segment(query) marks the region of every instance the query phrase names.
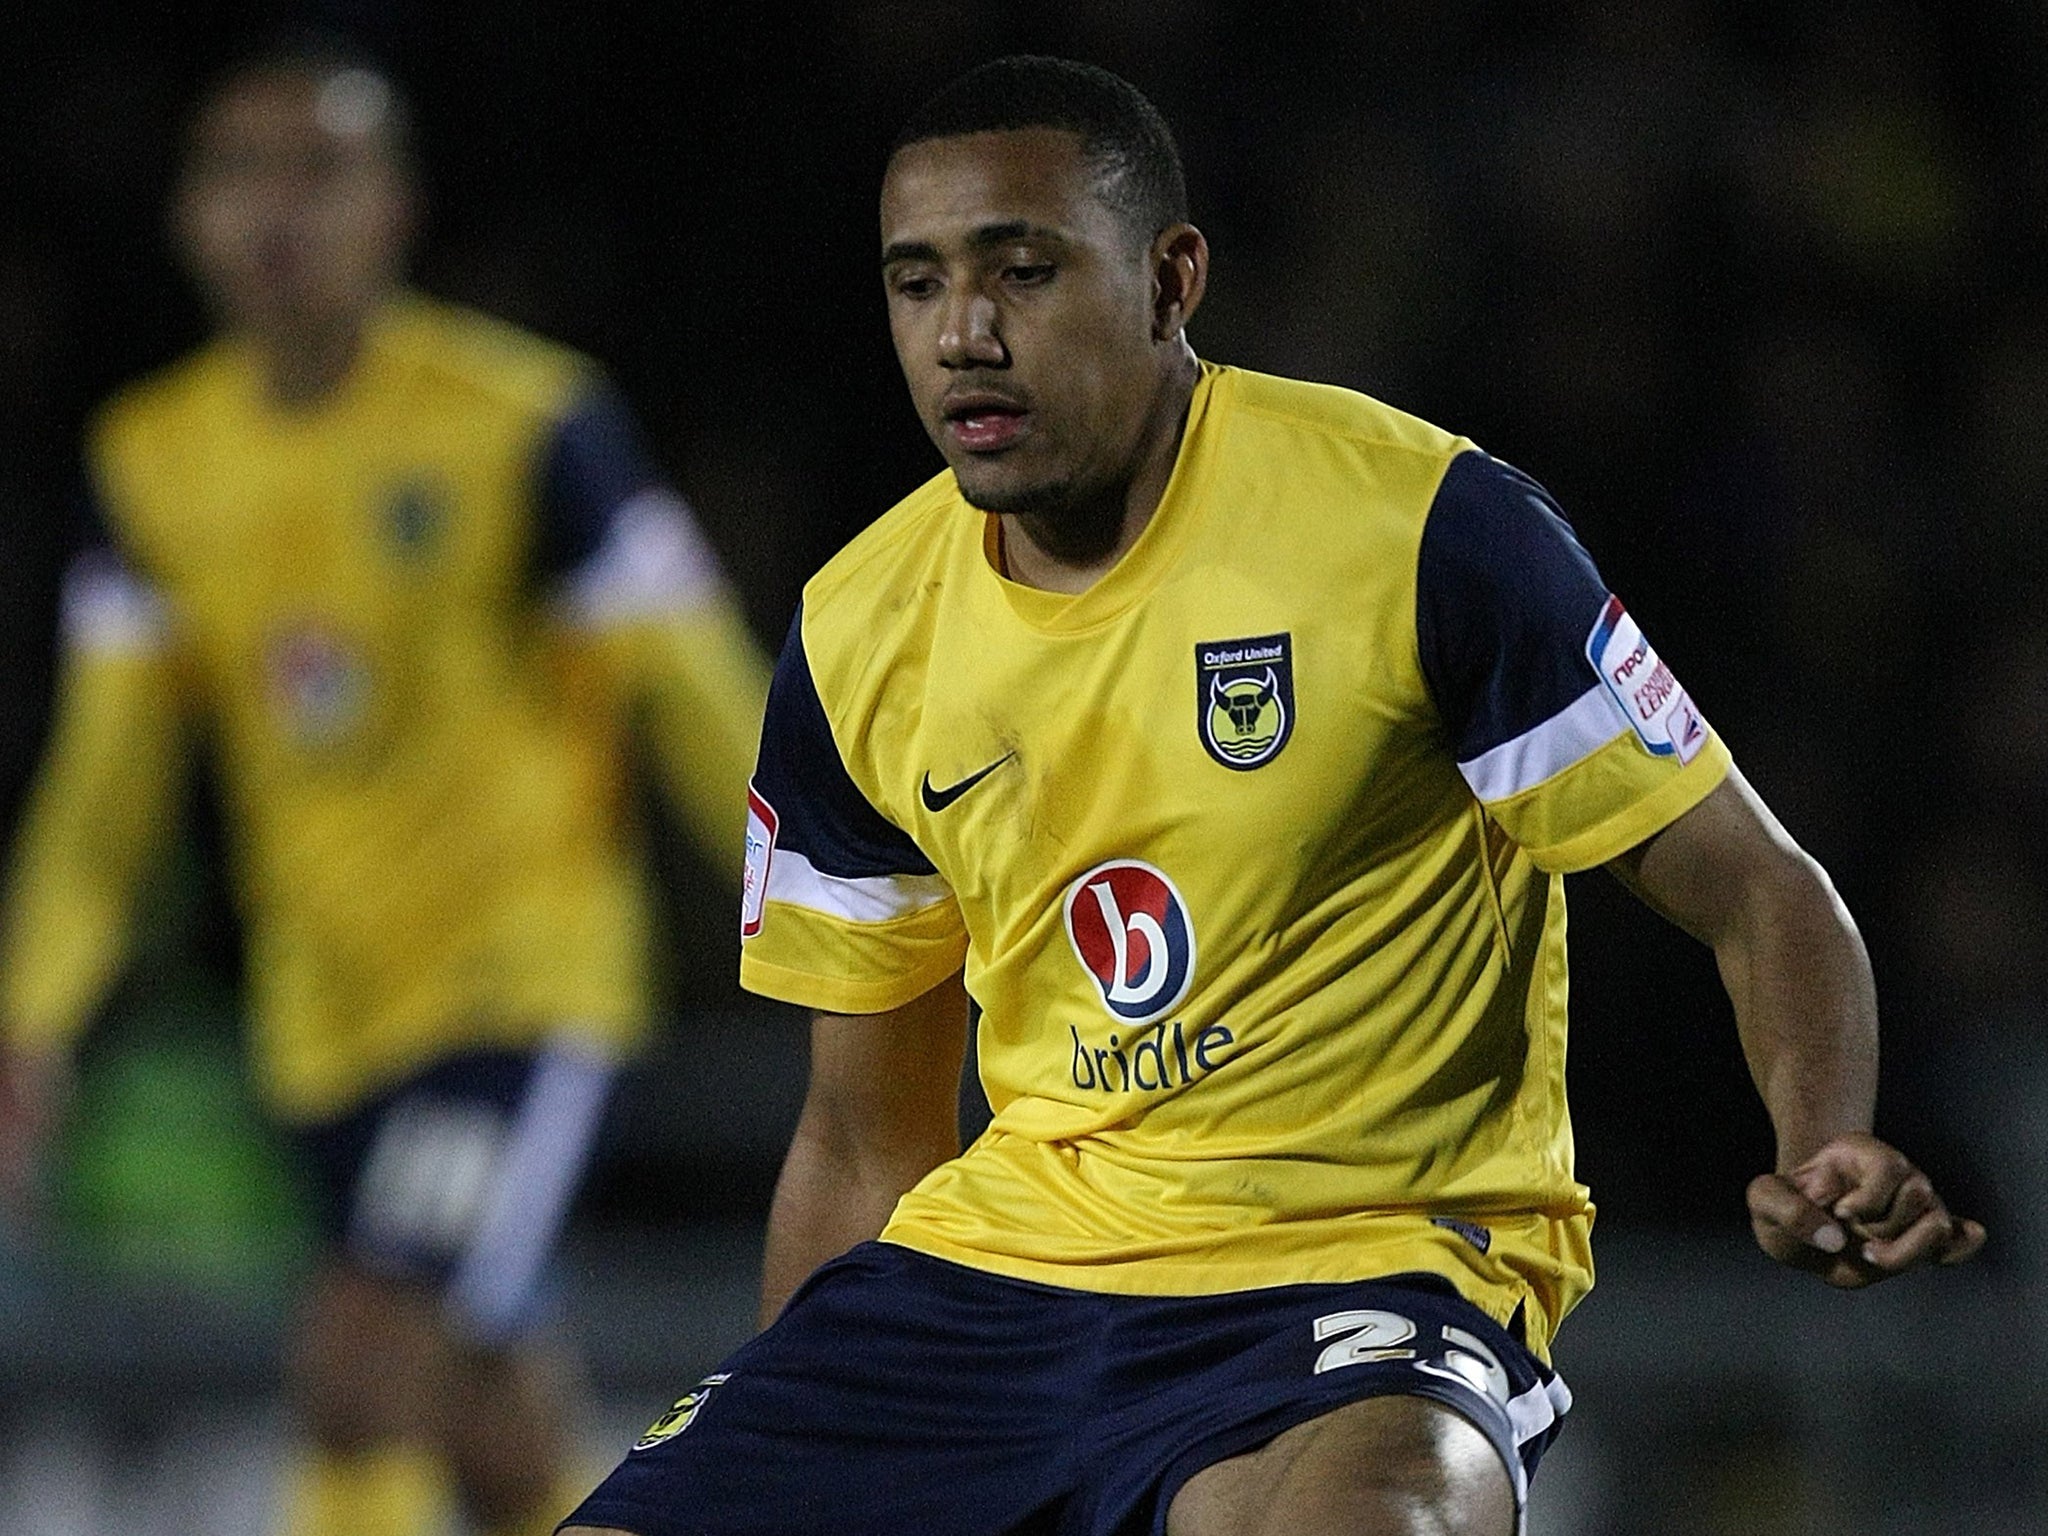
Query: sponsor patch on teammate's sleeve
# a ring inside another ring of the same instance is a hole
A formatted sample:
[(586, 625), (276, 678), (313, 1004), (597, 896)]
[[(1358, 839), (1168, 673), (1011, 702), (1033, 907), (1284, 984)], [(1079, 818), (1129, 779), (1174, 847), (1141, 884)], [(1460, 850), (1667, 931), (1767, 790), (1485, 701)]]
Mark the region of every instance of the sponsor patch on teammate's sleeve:
[(752, 937), (760, 931), (770, 868), (773, 855), (778, 819), (773, 807), (750, 783), (748, 794), (748, 817), (746, 826), (742, 905), (742, 937)]
[(1661, 660), (1617, 597), (1610, 596), (1587, 640), (1586, 653), (1601, 682), (1620, 707), (1643, 746), (1654, 755), (1675, 757), (1681, 765), (1690, 763), (1707, 741), (1707, 726), (1666, 663)]

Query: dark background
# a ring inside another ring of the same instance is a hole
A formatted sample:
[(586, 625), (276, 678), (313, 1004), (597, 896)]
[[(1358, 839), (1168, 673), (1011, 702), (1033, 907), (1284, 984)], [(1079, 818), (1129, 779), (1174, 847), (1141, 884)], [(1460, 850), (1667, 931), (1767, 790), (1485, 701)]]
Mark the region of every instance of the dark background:
[[(334, 23), (384, 55), (415, 104), (430, 204), (418, 280), (589, 350), (610, 366), (726, 559), (764, 644), (780, 637), (802, 581), (852, 533), (939, 466), (911, 413), (889, 350), (875, 263), (874, 200), (888, 138), (920, 98), (962, 68), (1003, 51), (1064, 52), (1126, 73), (1176, 124), (1215, 268), (1192, 338), (1205, 357), (1359, 387), (1462, 433), (1542, 479), (1755, 783), (1836, 878), (1871, 942), (1886, 1011), (1887, 1076), (1880, 1122), (1972, 1210), (2005, 1214), (1983, 1095), (2012, 1053), (2039, 1050), (2048, 955), (2048, 615), (2042, 606), (2048, 451), (2038, 416), (2048, 389), (2048, 14), (2035, 2), (1835, 5), (1757, 0), (1527, 4), (1418, 0), (1363, 6), (1216, 3), (864, 4), (798, 9), (476, 0), (426, 6), (367, 1), (318, 7), (75, 4), (29, 20), (0, 55), (0, 811), (19, 809), (46, 722), (66, 492), (84, 412), (110, 388), (196, 342), (204, 320), (166, 255), (161, 212), (186, 103), (230, 47), (284, 19)], [(1709, 958), (1596, 875), (1574, 881), (1572, 1086), (1584, 1176), (1613, 1226), (1740, 1226), (1742, 1185), (1771, 1155)], [(203, 809), (172, 894), (152, 903), (141, 965), (114, 1014), (172, 990), (225, 1031), (235, 949)], [(673, 1058), (739, 998), (727, 904), (656, 816)], [(674, 1181), (643, 1118), (593, 1190), (596, 1219), (629, 1223), (764, 1197), (763, 1172)]]

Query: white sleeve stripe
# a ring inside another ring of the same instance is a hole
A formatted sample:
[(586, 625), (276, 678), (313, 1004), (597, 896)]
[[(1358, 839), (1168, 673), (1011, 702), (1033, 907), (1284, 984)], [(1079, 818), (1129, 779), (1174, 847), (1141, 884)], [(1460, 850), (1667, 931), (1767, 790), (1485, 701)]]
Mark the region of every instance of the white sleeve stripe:
[(563, 602), (570, 619), (594, 628), (693, 608), (721, 590), (722, 577), (715, 554), (684, 501), (672, 491), (656, 487), (639, 493), (618, 507), (601, 545), (564, 580)]
[(1610, 693), (1597, 682), (1561, 711), (1529, 730), (1457, 766), (1471, 788), (1483, 803), (1495, 803), (1527, 790), (1580, 761), (1631, 728)]
[(764, 900), (781, 903), (857, 923), (881, 923), (913, 913), (945, 900), (952, 894), (943, 877), (935, 874), (843, 878), (819, 872), (803, 855), (785, 847), (776, 847), (770, 860)]
[(104, 552), (80, 556), (64, 575), (61, 597), (61, 625), (67, 643), (80, 650), (150, 652), (160, 648), (168, 634), (168, 613), (164, 602), (151, 586)]

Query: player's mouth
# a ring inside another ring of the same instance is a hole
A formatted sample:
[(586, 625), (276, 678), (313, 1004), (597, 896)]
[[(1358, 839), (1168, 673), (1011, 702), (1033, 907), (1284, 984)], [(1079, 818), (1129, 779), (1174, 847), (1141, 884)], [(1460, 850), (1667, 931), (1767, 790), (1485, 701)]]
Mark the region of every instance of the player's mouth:
[(947, 433), (958, 446), (969, 453), (994, 453), (1012, 446), (1025, 430), (1031, 414), (1022, 404), (1008, 396), (986, 391), (972, 391), (950, 396), (943, 402), (942, 411)]

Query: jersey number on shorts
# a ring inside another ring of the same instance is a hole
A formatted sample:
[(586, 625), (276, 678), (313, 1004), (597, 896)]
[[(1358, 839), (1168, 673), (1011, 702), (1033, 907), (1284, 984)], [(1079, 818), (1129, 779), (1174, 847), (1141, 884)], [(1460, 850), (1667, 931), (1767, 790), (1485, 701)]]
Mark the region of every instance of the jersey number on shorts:
[(1450, 1325), (1441, 1328), (1442, 1352), (1426, 1359), (1410, 1343), (1419, 1334), (1416, 1324), (1405, 1316), (1381, 1310), (1352, 1310), (1315, 1318), (1312, 1331), (1317, 1342), (1329, 1341), (1316, 1360), (1314, 1375), (1358, 1364), (1402, 1360), (1413, 1362), (1415, 1369), (1464, 1386), (1506, 1404), (1511, 1394), (1508, 1376), (1495, 1353), (1472, 1333)]
[(1326, 1315), (1315, 1320), (1313, 1328), (1316, 1341), (1335, 1340), (1318, 1355), (1314, 1375), (1356, 1364), (1397, 1360), (1415, 1360), (1419, 1351), (1404, 1346), (1417, 1335), (1416, 1325), (1404, 1316), (1380, 1310), (1355, 1310)]

